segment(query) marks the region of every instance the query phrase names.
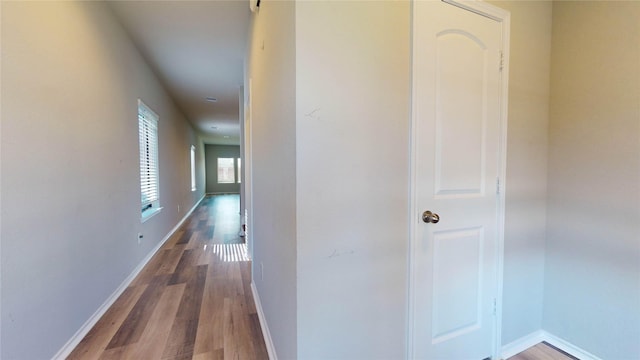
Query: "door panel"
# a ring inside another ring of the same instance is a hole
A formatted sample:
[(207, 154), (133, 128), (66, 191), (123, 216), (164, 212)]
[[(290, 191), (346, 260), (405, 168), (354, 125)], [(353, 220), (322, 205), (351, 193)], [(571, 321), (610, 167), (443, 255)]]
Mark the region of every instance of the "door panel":
[[(438, 343), (471, 331), (477, 330), (480, 325), (481, 314), (480, 303), (482, 286), (480, 274), (481, 270), (483, 246), (483, 228), (434, 232), (433, 239), (434, 266), (433, 271), (433, 342)], [(455, 283), (450, 279), (456, 279)]]
[[(486, 47), (470, 33), (458, 31), (445, 31), (436, 35), (435, 47), (436, 59), (436, 170), (436, 195), (469, 194), (480, 194), (483, 188), (483, 164), (485, 116), (487, 83), (486, 78)], [(460, 106), (463, 101), (465, 106)]]
[[(495, 335), (494, 301), (497, 290), (498, 197), (495, 185), (499, 174), (501, 82), (500, 62), (501, 24), (494, 20), (443, 2), (417, 0), (414, 4), (413, 53), (413, 104), (414, 108), (413, 131), (414, 151), (412, 156), (414, 209), (414, 230), (412, 250), (412, 357), (419, 359), (479, 360), (491, 357)], [(427, 209), (439, 215), (439, 222), (424, 223), (420, 215)]]

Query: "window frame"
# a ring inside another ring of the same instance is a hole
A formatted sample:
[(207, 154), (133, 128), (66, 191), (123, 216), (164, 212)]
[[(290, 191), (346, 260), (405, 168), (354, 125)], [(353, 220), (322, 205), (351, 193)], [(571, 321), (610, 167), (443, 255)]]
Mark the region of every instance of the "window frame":
[(236, 166), (235, 172), (236, 170), (237, 176), (236, 183), (241, 184), (241, 163), (241, 158), (239, 157), (237, 158), (236, 159)]
[(159, 116), (139, 98), (138, 101), (138, 125), (140, 186), (141, 222), (144, 222), (154, 215), (160, 212), (161, 208), (160, 203), (159, 156), (159, 136), (158, 132), (159, 128)]
[(197, 189), (196, 179), (195, 162), (195, 153), (196, 147), (193, 145), (191, 145), (190, 150), (191, 180), (191, 191), (196, 191)]
[[(217, 168), (217, 179), (216, 179), (218, 184), (235, 184), (236, 182), (236, 177), (235, 179), (236, 174), (235, 157), (218, 157), (216, 162)], [(233, 178), (229, 181), (221, 181), (220, 173), (221, 167), (221, 160), (231, 160), (231, 169), (230, 174)]]

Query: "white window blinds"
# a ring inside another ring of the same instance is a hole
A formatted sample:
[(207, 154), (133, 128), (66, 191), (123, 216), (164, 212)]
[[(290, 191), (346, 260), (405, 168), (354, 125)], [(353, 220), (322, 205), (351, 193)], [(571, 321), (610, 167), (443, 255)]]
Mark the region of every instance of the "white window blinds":
[(196, 190), (196, 185), (195, 164), (195, 146), (192, 145), (190, 151), (190, 155), (191, 175), (191, 190), (194, 191)]
[(138, 104), (139, 138), (140, 154), (140, 164), (141, 208), (143, 213), (147, 210), (153, 210), (159, 207), (159, 183), (158, 160), (158, 116), (141, 101), (139, 99)]

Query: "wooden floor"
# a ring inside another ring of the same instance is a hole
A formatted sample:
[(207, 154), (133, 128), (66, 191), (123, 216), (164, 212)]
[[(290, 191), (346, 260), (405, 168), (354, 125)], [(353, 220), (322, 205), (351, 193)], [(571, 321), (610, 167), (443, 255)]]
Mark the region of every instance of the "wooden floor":
[[(67, 359), (169, 359), (264, 360), (268, 358), (250, 288), (250, 264), (246, 256), (246, 247), (239, 235), (238, 195), (219, 195), (205, 198), (183, 225), (155, 255), (131, 284), (70, 355)], [(543, 342), (507, 360), (577, 360)]]
[(205, 198), (183, 225), (156, 254), (127, 289), (74, 350), (68, 359), (225, 359), (260, 360), (268, 358), (250, 288), (250, 264), (246, 256), (246, 247), (239, 235), (239, 195), (219, 195)]
[(544, 342), (542, 342), (508, 359), (509, 360), (580, 360), (567, 354), (560, 350)]

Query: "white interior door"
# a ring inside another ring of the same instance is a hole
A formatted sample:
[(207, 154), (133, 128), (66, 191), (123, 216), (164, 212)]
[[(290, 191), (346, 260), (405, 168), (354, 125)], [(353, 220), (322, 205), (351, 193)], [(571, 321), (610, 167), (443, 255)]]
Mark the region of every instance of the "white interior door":
[[(492, 356), (495, 337), (495, 301), (497, 294), (497, 249), (499, 230), (499, 187), (497, 183), (501, 167), (501, 60), (502, 26), (500, 22), (474, 12), (439, 1), (415, 1), (413, 16), (413, 87), (413, 192), (412, 295), (412, 336), (411, 357), (418, 359), (481, 360)], [(434, 214), (424, 222), (422, 216), (426, 210)]]

